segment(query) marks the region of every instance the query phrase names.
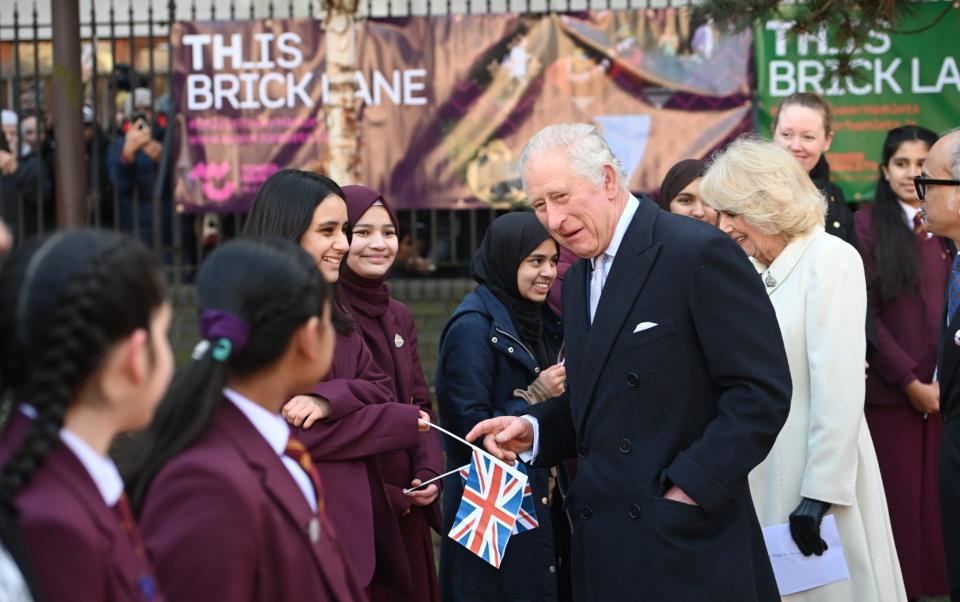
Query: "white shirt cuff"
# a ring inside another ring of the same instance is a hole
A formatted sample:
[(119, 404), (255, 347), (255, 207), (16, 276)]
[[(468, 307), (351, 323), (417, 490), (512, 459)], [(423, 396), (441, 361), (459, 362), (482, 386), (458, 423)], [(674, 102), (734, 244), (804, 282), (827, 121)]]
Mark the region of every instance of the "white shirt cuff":
[(537, 418), (530, 415), (522, 415), (521, 418), (527, 421), (531, 424), (533, 431), (533, 444), (530, 450), (519, 453), (519, 458), (525, 463), (530, 464), (534, 462), (539, 454), (539, 422)]

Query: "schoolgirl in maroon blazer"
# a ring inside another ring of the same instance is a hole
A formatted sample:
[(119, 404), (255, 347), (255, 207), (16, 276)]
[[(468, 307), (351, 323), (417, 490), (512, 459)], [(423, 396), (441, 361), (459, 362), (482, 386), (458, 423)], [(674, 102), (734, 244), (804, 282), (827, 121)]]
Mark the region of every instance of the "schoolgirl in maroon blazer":
[[(337, 331), (335, 358), (329, 374), (323, 380), (290, 401), (282, 412), (293, 425), (302, 428), (300, 434), (328, 487), (329, 514), (338, 531), (351, 534), (344, 547), (360, 584), (366, 587), (375, 579), (401, 583), (403, 587), (412, 587), (406, 559), (395, 551), (403, 549), (403, 535), (385, 493), (377, 455), (386, 452), (413, 450), (419, 446), (420, 436), (406, 424), (418, 416), (419, 406), (396, 402), (390, 379), (379, 368), (334, 288), (333, 322)], [(262, 185), (246, 222), (245, 236), (275, 236), (294, 241), (308, 252), (328, 283), (336, 287), (342, 262), (348, 250), (348, 215), (343, 192), (332, 179), (309, 172), (289, 169), (275, 173)]]
[(163, 601), (124, 493), (124, 484), (107, 451), (117, 434), (146, 427), (172, 375), (172, 355), (166, 335), (172, 314), (162, 273), (156, 259), (138, 241), (102, 231), (71, 230), (36, 241), (9, 256), (0, 275), (0, 376), (4, 397), (23, 401), (23, 406), (13, 408), (0, 451), (4, 463), (0, 478), (1, 503), (14, 504), (42, 599), (81, 601)]
[[(296, 392), (308, 390), (327, 373), (333, 360), (335, 333), (330, 321), (330, 290), (309, 256), (290, 242), (277, 239), (260, 241), (241, 239), (222, 246), (205, 261), (198, 278), (197, 292), (203, 340), (194, 352), (194, 360), (178, 376), (145, 437), (145, 444), (133, 483), (146, 546), (156, 564), (159, 581), (173, 600), (186, 601), (364, 600), (364, 594), (342, 545), (353, 535), (331, 521), (328, 493), (332, 484), (320, 477), (297, 431), (291, 429), (279, 411)], [(417, 413), (402, 417), (398, 427), (418, 433)]]
[[(380, 193), (368, 187), (351, 185), (344, 187), (352, 235), (350, 250), (341, 270), (341, 299), (348, 308), (378, 367), (388, 375), (393, 392), (398, 401), (415, 405), (433, 417), (434, 413), (419, 356), (417, 332), (410, 310), (391, 296), (385, 281), (397, 255), (399, 223), (394, 212)], [(383, 454), (378, 458), (388, 500), (403, 535), (392, 553), (393, 557), (404, 559), (409, 568), (411, 590), (401, 582), (388, 582), (375, 575), (370, 598), (375, 602), (416, 600), (426, 602), (440, 599), (430, 528), (440, 531), (439, 481), (409, 493), (403, 491), (442, 473), (444, 459), (438, 433), (431, 431), (421, 434), (420, 443), (415, 449)]]

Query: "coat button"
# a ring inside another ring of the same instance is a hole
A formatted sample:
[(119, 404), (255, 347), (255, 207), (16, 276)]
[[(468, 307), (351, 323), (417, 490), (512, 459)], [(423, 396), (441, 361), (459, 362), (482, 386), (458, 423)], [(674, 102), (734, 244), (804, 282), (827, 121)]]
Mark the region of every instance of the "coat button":
[(582, 458), (587, 456), (589, 451), (588, 445), (584, 443), (580, 443), (577, 447), (577, 452), (578, 456)]
[(632, 449), (632, 444), (630, 440), (626, 438), (622, 438), (619, 442), (618, 449), (621, 453), (626, 454), (630, 453)]
[(628, 514), (631, 519), (638, 519), (641, 515), (641, 509), (638, 504), (633, 504), (630, 508)]
[(540, 373), (540, 368), (538, 367), (537, 366), (534, 370), (535, 373), (538, 374)]
[(548, 568), (549, 572), (552, 574), (556, 573), (556, 568), (554, 565), (550, 565)]
[(632, 387), (636, 388), (639, 383), (639, 376), (635, 373), (632, 372), (627, 375), (627, 383)]
[(833, 227), (836, 229), (838, 229), (840, 228), (840, 224), (839, 221), (834, 221), (833, 223)]
[(491, 342), (495, 344), (498, 342), (498, 338), (495, 336), (491, 338)]
[(580, 511), (580, 517), (585, 520), (589, 520), (593, 516), (593, 512), (591, 506), (584, 506)]
[(541, 502), (543, 505), (547, 505), (549, 501), (548, 499), (549, 498), (545, 496), (541, 498)]
[(508, 347), (508, 351), (509, 353), (513, 353), (514, 352), (514, 348), (511, 346), (512, 347)]

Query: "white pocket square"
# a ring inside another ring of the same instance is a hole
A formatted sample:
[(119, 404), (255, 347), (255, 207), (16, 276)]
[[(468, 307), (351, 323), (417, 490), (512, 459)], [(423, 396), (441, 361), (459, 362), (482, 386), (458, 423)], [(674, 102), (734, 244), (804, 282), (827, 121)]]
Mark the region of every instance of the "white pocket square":
[(633, 333), (638, 333), (658, 326), (658, 324), (653, 322), (639, 322), (636, 326)]

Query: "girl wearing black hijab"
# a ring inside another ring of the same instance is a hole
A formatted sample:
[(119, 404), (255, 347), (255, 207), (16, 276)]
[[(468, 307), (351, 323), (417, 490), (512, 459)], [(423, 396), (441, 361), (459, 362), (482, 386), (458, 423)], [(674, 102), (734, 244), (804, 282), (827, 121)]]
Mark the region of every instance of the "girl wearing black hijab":
[(703, 203), (699, 195), (699, 183), (705, 172), (705, 163), (698, 159), (685, 159), (672, 166), (664, 178), (657, 201), (662, 209), (676, 214), (688, 216), (713, 225), (717, 225), (718, 213), (707, 205)]
[[(565, 370), (559, 357), (561, 346), (559, 321), (546, 304), (547, 294), (555, 279), (559, 247), (532, 213), (508, 213), (494, 221), (473, 258), (471, 271), (480, 286), (465, 297), (442, 332), (435, 384), (442, 425), (463, 437), (478, 421), (497, 416), (523, 414), (529, 405), (564, 393)], [(441, 596), (445, 601), (462, 599), (553, 601), (559, 599), (557, 581), (560, 568), (555, 550), (551, 506), (551, 470), (527, 468), (539, 527), (512, 535), (498, 570), (450, 538), (442, 539), (440, 563)], [(451, 529), (464, 491), (459, 475), (447, 479), (443, 491), (443, 511), (446, 533)], [(470, 463), (470, 449), (448, 438), (444, 439), (448, 470)]]

